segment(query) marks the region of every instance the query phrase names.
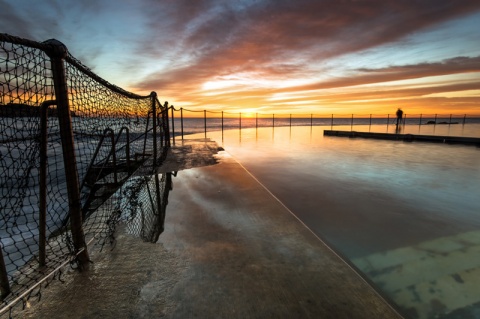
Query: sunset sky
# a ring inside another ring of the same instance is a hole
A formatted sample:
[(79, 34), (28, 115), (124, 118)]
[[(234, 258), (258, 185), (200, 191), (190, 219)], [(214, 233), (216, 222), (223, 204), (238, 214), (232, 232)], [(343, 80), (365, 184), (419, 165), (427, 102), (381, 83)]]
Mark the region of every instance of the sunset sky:
[(331, 0), (327, 1), (283, 0), (84, 0), (80, 1), (58, 0), (0, 0), (0, 32), (39, 41), (54, 38), (64, 43), (72, 54), (104, 79), (123, 88), (141, 94), (156, 91), (160, 100), (190, 110), (299, 114), (393, 114), (398, 106), (408, 114), (457, 114), (480, 115), (480, 1), (400, 0)]

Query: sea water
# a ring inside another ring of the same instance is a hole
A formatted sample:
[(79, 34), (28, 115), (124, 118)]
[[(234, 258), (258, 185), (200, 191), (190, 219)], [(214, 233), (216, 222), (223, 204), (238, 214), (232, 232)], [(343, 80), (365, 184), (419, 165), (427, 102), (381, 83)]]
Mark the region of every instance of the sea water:
[[(341, 255), (365, 277), (408, 318), (459, 318), (469, 315), (477, 319), (480, 307), (480, 190), (480, 148), (473, 146), (323, 136), (323, 130), (330, 127), (315, 126), (281, 127), (208, 132), (207, 136), (220, 144), (314, 232)], [(480, 136), (480, 124), (429, 127), (411, 125), (403, 127), (404, 132), (428, 134)], [(385, 126), (357, 126), (355, 130), (385, 131)], [(334, 129), (351, 130), (347, 124)]]

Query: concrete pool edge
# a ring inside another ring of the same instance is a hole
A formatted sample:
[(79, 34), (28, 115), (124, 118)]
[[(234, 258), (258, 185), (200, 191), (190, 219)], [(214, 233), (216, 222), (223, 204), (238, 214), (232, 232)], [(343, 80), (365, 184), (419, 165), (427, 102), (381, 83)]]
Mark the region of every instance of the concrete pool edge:
[(451, 136), (431, 135), (411, 134), (389, 133), (367, 132), (354, 131), (332, 130), (324, 130), (324, 136), (333, 136), (354, 138), (358, 137), (365, 138), (379, 139), (386, 140), (395, 140), (409, 142), (427, 142), (449, 144), (454, 144), (469, 145), (473, 146), (480, 147), (480, 138), (473, 137)]
[(359, 278), (367, 284), (372, 287), (375, 292), (389, 307), (400, 316), (402, 311), (398, 309), (394, 301), (382, 291), (375, 287), (375, 283), (366, 275), (351, 261), (343, 254), (332, 246), (331, 242), (330, 244), (327, 239), (316, 233), (309, 227), (275, 195), (259, 180), (246, 168), (239, 162), (235, 160), (255, 181), (259, 184), (277, 201), (301, 224), (316, 238), (337, 257), (345, 263)]
[[(165, 231), (156, 245), (144, 243), (123, 233), (119, 234), (117, 248), (95, 263), (89, 276), (75, 274), (74, 287), (81, 284), (83, 293), (59, 283), (44, 291), (41, 304), (26, 311), (33, 317), (62, 317), (68, 313), (72, 318), (72, 305), (86, 305), (75, 311), (77, 318), (93, 315), (107, 317), (127, 315), (143, 318), (162, 316), (169, 318), (202, 317), (233, 317), (237, 318), (282, 317), (365, 318), (396, 318), (401, 317), (358, 274), (312, 233), (239, 164), (231, 158), (223, 156), (220, 164), (181, 171), (173, 181), (173, 190), (170, 194)], [(96, 293), (101, 290), (108, 295), (96, 299)]]

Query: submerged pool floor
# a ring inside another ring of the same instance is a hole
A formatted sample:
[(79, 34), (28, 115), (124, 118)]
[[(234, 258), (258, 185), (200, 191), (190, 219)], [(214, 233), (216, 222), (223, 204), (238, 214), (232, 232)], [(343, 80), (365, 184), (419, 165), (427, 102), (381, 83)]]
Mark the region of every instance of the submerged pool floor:
[(285, 127), (255, 129), (212, 134), (212, 138), (222, 143), (225, 149), (262, 183), (311, 229), (360, 270), (381, 292), (386, 294), (409, 318), (480, 318), (480, 275), (480, 201), (480, 149), (470, 146), (343, 138), (323, 136), (323, 127)]

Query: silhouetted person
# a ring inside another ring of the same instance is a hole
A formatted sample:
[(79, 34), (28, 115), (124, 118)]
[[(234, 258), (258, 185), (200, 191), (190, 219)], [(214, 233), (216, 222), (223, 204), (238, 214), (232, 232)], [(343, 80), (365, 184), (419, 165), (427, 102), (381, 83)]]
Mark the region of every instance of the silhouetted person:
[(403, 114), (403, 112), (399, 107), (396, 112), (397, 120), (396, 124), (397, 126), (398, 127), (402, 120)]

